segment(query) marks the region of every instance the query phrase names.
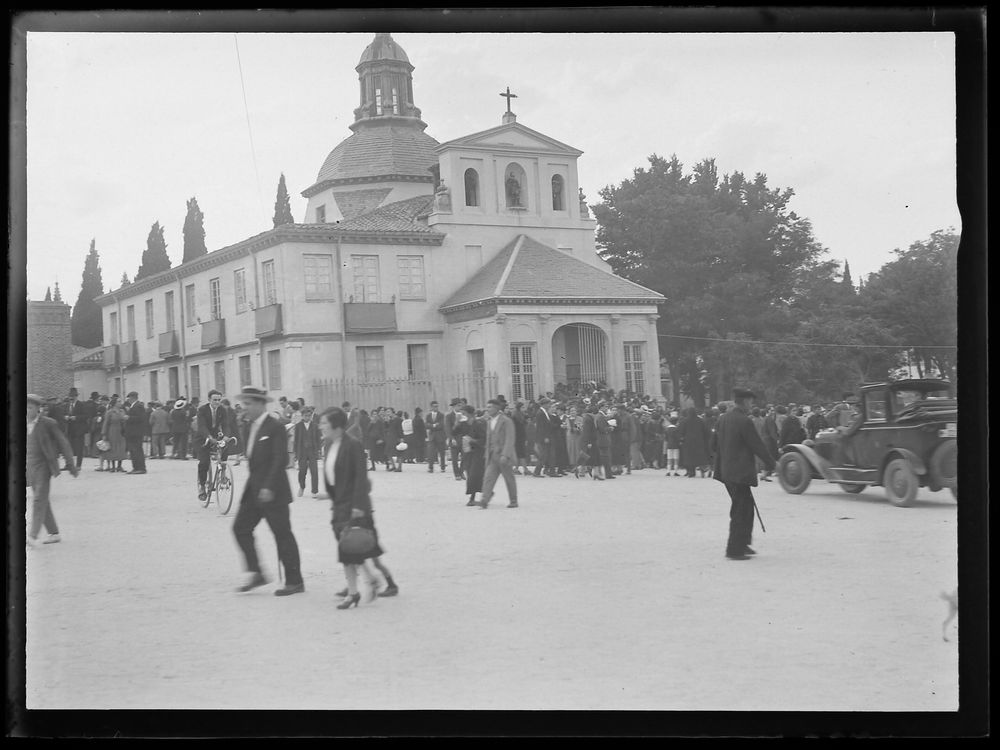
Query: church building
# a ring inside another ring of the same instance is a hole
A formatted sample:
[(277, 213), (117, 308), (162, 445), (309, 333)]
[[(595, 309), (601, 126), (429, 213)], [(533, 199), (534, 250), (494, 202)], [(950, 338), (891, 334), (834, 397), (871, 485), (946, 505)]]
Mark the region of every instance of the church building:
[(366, 408), (383, 405), (406, 409), (462, 395), (479, 406), (488, 396), (503, 392), (509, 400), (533, 398), (562, 384), (571, 387), (591, 381), (661, 398), (656, 318), (662, 295), (613, 274), (595, 250), (595, 225), (582, 198), (576, 168), (581, 151), (517, 122), (509, 102), (498, 126), (440, 144), (428, 134), (414, 97), (411, 63), (389, 34), (379, 34), (364, 51), (357, 67), (361, 97), (349, 135), (324, 160), (314, 184), (301, 193), (308, 200), (303, 222), (281, 226), (104, 295), (105, 364), (112, 393), (136, 389), (144, 400), (200, 396), (213, 387), (230, 396), (249, 383), (324, 407), (347, 400)]

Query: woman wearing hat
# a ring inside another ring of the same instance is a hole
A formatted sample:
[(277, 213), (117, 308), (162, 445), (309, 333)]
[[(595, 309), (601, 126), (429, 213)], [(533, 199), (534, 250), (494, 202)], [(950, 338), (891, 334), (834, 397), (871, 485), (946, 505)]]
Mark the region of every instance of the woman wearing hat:
[(397, 413), (389, 407), (389, 416), (386, 424), (385, 437), (385, 446), (388, 471), (402, 472), (402, 459), (406, 451), (406, 444), (403, 440), (403, 431), (402, 427), (403, 419), (402, 413)]
[(475, 408), (470, 405), (464, 405), (461, 410), (464, 418), (456, 422), (453, 433), (462, 453), (462, 464), (466, 478), (466, 486), (465, 491), (468, 496), (467, 506), (476, 506), (475, 494), (482, 492), (482, 487), (485, 469), (486, 422), (482, 419), (477, 419), (475, 415)]
[(109, 446), (101, 455), (102, 464), (104, 460), (108, 461), (107, 472), (126, 472), (121, 463), (127, 456), (127, 446), (124, 434), (124, 425), (126, 417), (123, 405), (116, 395), (110, 401), (104, 420), (102, 432), (102, 438)]

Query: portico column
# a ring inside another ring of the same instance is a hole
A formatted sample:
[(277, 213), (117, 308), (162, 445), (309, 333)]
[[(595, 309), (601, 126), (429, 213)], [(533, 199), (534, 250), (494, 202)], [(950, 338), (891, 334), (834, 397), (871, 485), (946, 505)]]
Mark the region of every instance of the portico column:
[(499, 394), (511, 394), (510, 399), (513, 404), (513, 396), (511, 392), (511, 375), (509, 330), (506, 325), (507, 319), (505, 314), (501, 313), (496, 316), (498, 354), (496, 360), (497, 383), (496, 388), (497, 393), (490, 394), (490, 398)]
[(552, 348), (552, 333), (550, 323), (551, 315), (546, 313), (538, 316), (540, 322), (539, 329), (538, 356), (537, 370), (538, 374), (538, 391), (540, 395), (554, 387), (553, 359)]
[(608, 385), (616, 390), (624, 389), (625, 385), (624, 362), (624, 352), (620, 329), (621, 315), (616, 313), (610, 316), (610, 350), (608, 354), (609, 369), (608, 374), (609, 381)]
[(644, 375), (647, 385), (646, 390), (650, 396), (659, 400), (663, 400), (660, 376), (660, 356), (659, 352), (657, 320), (661, 317), (657, 314), (651, 314), (647, 316), (648, 321), (647, 342), (644, 371)]

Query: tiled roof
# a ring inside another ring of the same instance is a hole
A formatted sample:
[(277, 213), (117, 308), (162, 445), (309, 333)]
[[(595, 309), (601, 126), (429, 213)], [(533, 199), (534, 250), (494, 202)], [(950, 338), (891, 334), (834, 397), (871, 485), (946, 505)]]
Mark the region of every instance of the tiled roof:
[(434, 150), (438, 142), (415, 126), (380, 124), (367, 124), (340, 143), (328, 156), (318, 174), (316, 184), (331, 180), (376, 177), (386, 175), (400, 175), (417, 176), (431, 180), (430, 167), (438, 162)]
[(373, 189), (364, 189), (339, 192), (334, 193), (334, 197), (343, 219), (351, 219), (359, 215), (376, 209), (391, 192), (393, 188), (377, 188)]
[(359, 64), (372, 61), (381, 60), (393, 60), (409, 63), (408, 57), (401, 47), (392, 39), (390, 33), (377, 33), (374, 41), (367, 46), (360, 59)]
[(336, 230), (354, 232), (414, 232), (438, 234), (425, 223), (418, 221), (419, 217), (429, 215), (433, 202), (433, 195), (425, 195), (387, 204), (369, 212), (341, 222), (333, 226)]
[(604, 299), (627, 300), (654, 304), (665, 299), (662, 295), (626, 279), (604, 271), (570, 255), (542, 244), (524, 235), (519, 235), (441, 306), (442, 310), (492, 299), (526, 299), (591, 300)]

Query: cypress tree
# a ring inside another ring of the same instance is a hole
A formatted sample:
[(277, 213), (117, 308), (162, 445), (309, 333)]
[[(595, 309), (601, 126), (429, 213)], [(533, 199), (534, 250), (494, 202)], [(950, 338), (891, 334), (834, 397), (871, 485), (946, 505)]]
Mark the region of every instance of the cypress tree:
[(62, 302), (61, 294), (58, 282), (57, 280), (55, 283), (55, 288), (53, 296), (53, 302)]
[(120, 282), (120, 287), (124, 287), (129, 285), (132, 283), (129, 279), (127, 272), (123, 272)]
[(44, 300), (46, 302), (52, 302), (52, 296), (51, 287), (47, 287), (47, 288)]
[(147, 239), (147, 247), (142, 256), (142, 262), (133, 280), (137, 281), (141, 279), (170, 269), (171, 263), (167, 251), (162, 228), (158, 221), (153, 224)]
[(183, 253), (182, 264), (208, 253), (205, 241), (205, 231), (203, 223), (204, 216), (198, 205), (196, 198), (192, 197), (187, 203), (187, 212), (183, 227)]
[(852, 294), (855, 290), (850, 270), (849, 262), (845, 258), (845, 266), (844, 270), (842, 283)]
[(295, 222), (291, 211), (289, 195), (286, 187), (285, 178), (282, 172), (279, 180), (275, 204), (275, 213), (273, 219), (274, 228), (287, 224), (291, 224)]
[(96, 298), (104, 294), (102, 275), (94, 239), (92, 239), (89, 252), (85, 261), (79, 297), (72, 311), (71, 320), (71, 340), (73, 344), (89, 348), (100, 346), (103, 342), (102, 319), (100, 306), (95, 302)]

